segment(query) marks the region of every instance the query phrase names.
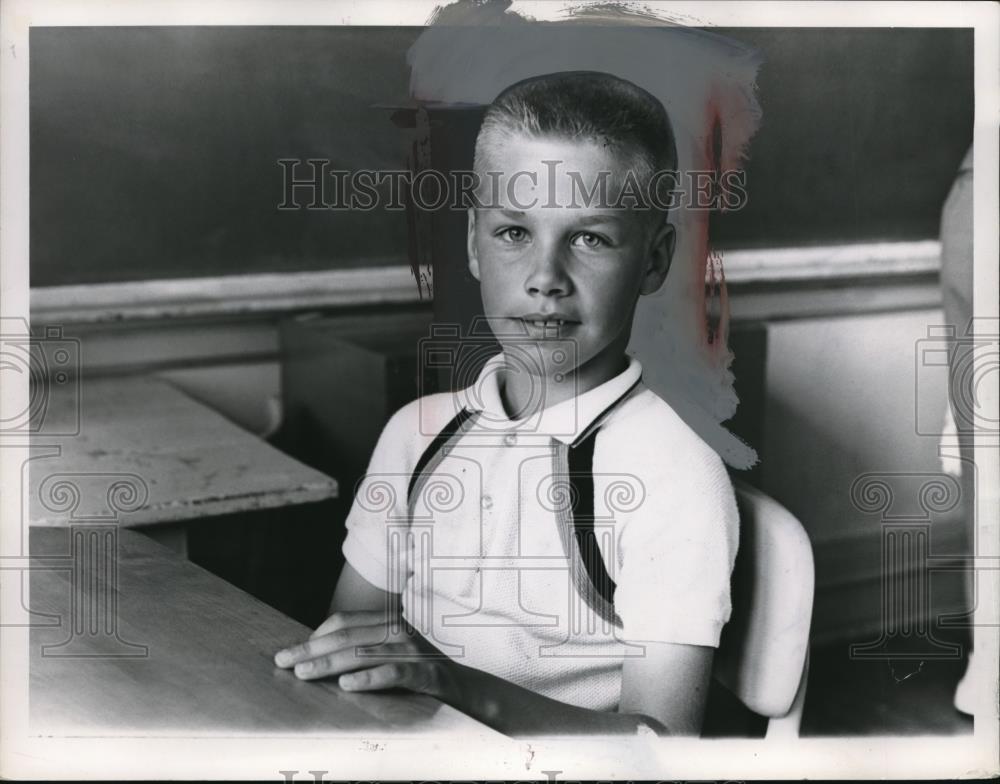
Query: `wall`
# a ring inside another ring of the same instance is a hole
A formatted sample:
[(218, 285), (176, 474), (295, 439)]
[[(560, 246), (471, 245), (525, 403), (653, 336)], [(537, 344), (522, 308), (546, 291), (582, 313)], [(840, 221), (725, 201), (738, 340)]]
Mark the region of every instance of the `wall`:
[[(83, 379), (126, 374), (155, 373), (169, 380), (193, 396), (223, 413), (237, 424), (259, 435), (269, 434), (279, 427), (281, 404), (279, 342), (275, 316), (256, 319), (152, 321), (102, 324), (62, 324), (63, 337), (79, 341)], [(33, 318), (33, 330), (41, 329), (38, 316)]]
[[(917, 367), (922, 340), (927, 339), (928, 327), (945, 323), (943, 313), (935, 308), (915, 311), (834, 318), (805, 319), (770, 324), (767, 329), (766, 396), (760, 470), (763, 489), (780, 501), (802, 521), (813, 543), (817, 567), (817, 596), (813, 639), (865, 642), (877, 635), (881, 619), (882, 563), (882, 526), (879, 514), (862, 510), (851, 499), (852, 482), (867, 472), (898, 474), (884, 479), (896, 495), (890, 514), (921, 517), (913, 479), (899, 474), (941, 474), (937, 436), (918, 433), (917, 422), (925, 433), (940, 432), (947, 406), (945, 369)], [(930, 516), (931, 555), (954, 554), (964, 546), (962, 516), (956, 512)], [(932, 584), (931, 602), (941, 610), (961, 602), (960, 579), (943, 575)]]

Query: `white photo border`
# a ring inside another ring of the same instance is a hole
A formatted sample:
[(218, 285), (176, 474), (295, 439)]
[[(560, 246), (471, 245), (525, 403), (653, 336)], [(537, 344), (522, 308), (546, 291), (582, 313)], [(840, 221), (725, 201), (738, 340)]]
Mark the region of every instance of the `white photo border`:
[[(998, 691), (982, 691), (972, 737), (868, 737), (800, 740), (772, 745), (758, 741), (637, 739), (633, 740), (498, 740), (495, 735), (429, 738), (371, 736), (379, 750), (354, 738), (282, 737), (30, 737), (27, 733), (27, 628), (5, 627), (0, 636), (0, 775), (7, 778), (257, 779), (288, 780), (283, 771), (298, 771), (293, 780), (312, 781), (311, 771), (327, 771), (326, 779), (462, 778), (615, 779), (893, 778), (980, 777), (998, 773)], [(6, 0), (0, 9), (0, 308), (3, 317), (29, 319), (28, 39), (31, 26), (204, 25), (424, 25), (439, 4), (433, 0), (304, 0), (229, 2), (225, 0), (128, 2), (124, 0)], [(670, 3), (644, 2), (638, 6), (664, 15), (677, 23), (725, 27), (972, 27), (975, 31), (975, 316), (998, 318), (998, 243), (1000, 116), (998, 40), (1000, 6), (985, 2), (860, 2), (856, 3), (764, 2)], [(4, 443), (0, 449), (0, 556), (19, 553), (21, 469), (28, 452), (23, 445)], [(977, 496), (981, 557), (998, 558), (998, 453), (988, 449), (980, 475), (991, 479)], [(998, 611), (998, 572), (994, 570), (983, 579), (975, 633), (975, 655), (987, 658), (989, 672), (998, 672), (998, 630), (995, 625)], [(574, 2), (516, 2), (512, 9), (537, 18), (556, 18), (581, 4)], [(4, 378), (0, 413), (27, 410), (27, 378), (15, 384)], [(998, 406), (997, 373), (991, 374), (986, 405)], [(21, 596), (0, 590), (0, 613)]]

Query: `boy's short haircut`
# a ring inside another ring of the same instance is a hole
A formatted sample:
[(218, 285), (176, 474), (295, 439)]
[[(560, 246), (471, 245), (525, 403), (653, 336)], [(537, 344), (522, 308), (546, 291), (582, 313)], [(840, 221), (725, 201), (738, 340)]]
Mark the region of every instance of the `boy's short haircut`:
[[(487, 109), (476, 141), (474, 169), (481, 176), (495, 167), (498, 149), (510, 135), (519, 134), (537, 138), (546, 137), (590, 142), (609, 147), (627, 163), (644, 192), (656, 172), (675, 172), (677, 164), (676, 143), (670, 119), (662, 103), (647, 91), (628, 81), (604, 72), (574, 71), (537, 76), (515, 83), (501, 92)], [(658, 191), (676, 188), (675, 179), (659, 177), (656, 186)]]

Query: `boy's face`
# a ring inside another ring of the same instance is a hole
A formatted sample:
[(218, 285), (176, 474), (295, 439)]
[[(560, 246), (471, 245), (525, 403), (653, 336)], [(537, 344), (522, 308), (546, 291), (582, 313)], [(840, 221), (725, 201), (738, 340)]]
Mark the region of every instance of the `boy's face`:
[[(541, 374), (550, 377), (573, 369), (577, 395), (621, 373), (638, 296), (659, 290), (668, 272), (674, 238), (672, 226), (655, 220), (648, 212), (611, 208), (621, 183), (624, 164), (619, 156), (594, 143), (516, 135), (500, 147), (489, 167), (503, 172), (489, 207), (469, 210), (468, 247), (470, 272), (480, 282), (485, 313), (504, 348), (528, 341), (542, 358)], [(575, 190), (569, 172), (576, 172), (589, 193), (602, 171), (609, 172), (607, 204), (588, 206), (578, 183)], [(577, 367), (569, 369), (555, 360), (568, 339), (575, 345)]]

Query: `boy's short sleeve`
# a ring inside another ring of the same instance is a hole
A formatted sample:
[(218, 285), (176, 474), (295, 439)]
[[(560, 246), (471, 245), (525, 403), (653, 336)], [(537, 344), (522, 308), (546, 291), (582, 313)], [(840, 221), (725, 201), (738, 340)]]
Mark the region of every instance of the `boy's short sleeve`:
[(689, 461), (671, 460), (668, 465), (643, 479), (645, 499), (624, 521), (619, 534), (620, 555), (614, 606), (623, 623), (622, 638), (629, 642), (667, 642), (718, 647), (721, 632), (731, 613), (730, 581), (738, 544), (738, 516), (733, 489), (724, 465), (714, 452), (700, 443), (701, 451)]
[[(407, 518), (407, 492), (410, 473), (406, 457), (417, 426), (410, 405), (395, 414), (385, 426), (372, 455), (366, 475), (357, 488), (351, 509), (346, 520), (347, 535), (342, 550), (347, 562), (367, 581), (380, 589), (394, 593), (401, 593), (408, 573), (406, 553), (400, 546), (407, 540), (405, 536), (391, 537), (393, 527), (404, 525)], [(394, 542), (400, 544), (393, 551)]]

